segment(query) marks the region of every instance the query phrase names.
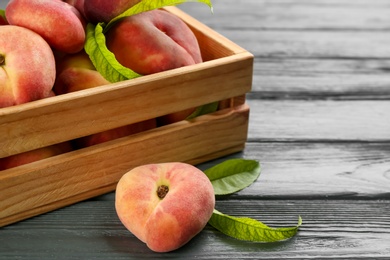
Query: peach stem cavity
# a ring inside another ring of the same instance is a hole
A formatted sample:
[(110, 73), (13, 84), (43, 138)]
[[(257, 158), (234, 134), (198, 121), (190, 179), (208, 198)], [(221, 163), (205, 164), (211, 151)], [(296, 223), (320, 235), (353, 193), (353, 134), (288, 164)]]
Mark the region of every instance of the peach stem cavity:
[(169, 187), (165, 185), (160, 185), (157, 189), (157, 196), (161, 199), (162, 199), (166, 196), (169, 191)]
[(0, 53), (0, 66), (5, 65), (5, 56), (4, 55)]

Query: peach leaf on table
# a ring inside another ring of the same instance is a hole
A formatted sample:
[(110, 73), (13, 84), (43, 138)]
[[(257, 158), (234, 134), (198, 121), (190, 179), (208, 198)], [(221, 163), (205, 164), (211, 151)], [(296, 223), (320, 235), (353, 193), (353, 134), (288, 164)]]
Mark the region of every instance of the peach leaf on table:
[[(258, 220), (247, 217), (241, 217), (231, 216), (214, 209), (213, 214), (207, 223), (222, 233), (236, 239), (254, 242), (274, 242), (286, 240), (296, 235), (302, 223), (301, 217), (299, 216), (297, 225), (292, 227), (282, 227), (276, 228), (270, 227)], [(257, 180), (261, 172), (260, 162), (256, 160), (240, 159), (230, 159), (216, 165), (204, 171), (204, 172), (211, 182), (214, 190), (214, 195), (228, 195), (239, 191), (249, 186)], [(216, 200), (216, 206), (219, 204)]]

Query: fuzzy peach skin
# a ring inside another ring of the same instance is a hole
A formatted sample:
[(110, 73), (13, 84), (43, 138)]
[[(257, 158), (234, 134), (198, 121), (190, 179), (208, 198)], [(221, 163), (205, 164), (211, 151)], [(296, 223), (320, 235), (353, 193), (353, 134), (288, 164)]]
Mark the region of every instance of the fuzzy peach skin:
[[(63, 1), (75, 7), (80, 13), (83, 17), (85, 19), (86, 17), (84, 11), (84, 0), (65, 0)], [(106, 2), (110, 2), (112, 1), (108, 1)]]
[(0, 108), (16, 105), (44, 98), (52, 95), (51, 91), (55, 80), (56, 72), (54, 55), (50, 47), (42, 37), (31, 30), (17, 26), (9, 25), (0, 26)]
[[(146, 75), (203, 62), (200, 49), (197, 39), (189, 27), (180, 19), (172, 14), (162, 10), (153, 10), (125, 18), (111, 28), (106, 35), (106, 43), (109, 50), (114, 53), (118, 62), (125, 66), (142, 75)], [(158, 120), (158, 125), (165, 125), (177, 122), (183, 120), (193, 112), (196, 108), (191, 108), (160, 117)]]
[(85, 0), (83, 9), (87, 20), (93, 23), (104, 22), (108, 23), (112, 19), (125, 11), (141, 1), (142, 0), (109, 0), (111, 1), (103, 0)]
[(168, 252), (179, 248), (188, 242), (204, 228), (212, 215), (215, 204), (215, 197), (212, 184), (204, 173), (192, 165), (176, 162), (171, 163), (151, 164), (140, 166), (133, 169), (124, 175), (117, 184), (115, 205), (118, 216), (125, 227), (148, 246), (152, 250), (158, 252)]
[(5, 10), (6, 17), (9, 23), (8, 24), (21, 26), (32, 30), (39, 34), (48, 42), (50, 46), (60, 51), (67, 53), (74, 53), (83, 49), (85, 40), (85, 26), (86, 24), (82, 16), (76, 8), (60, 0), (10, 0)]
[(68, 141), (63, 143), (57, 144), (51, 146), (45, 147), (30, 151), (18, 154), (3, 158), (0, 158), (0, 171), (8, 169), (33, 162), (47, 158), (64, 153), (71, 151), (72, 147)]
[(73, 54), (68, 54), (64, 56), (57, 59), (57, 74), (55, 83), (53, 89), (57, 95), (64, 94), (72, 92), (109, 84), (111, 83), (105, 79), (95, 68), (88, 55), (87, 55), (84, 50)]
[(202, 62), (200, 50), (196, 37), (190, 29), (184, 22), (174, 15), (162, 10), (153, 10), (128, 17), (127, 17), (112, 26), (106, 34), (106, 44), (108, 49), (113, 52), (118, 62), (141, 75), (145, 75), (194, 64)]

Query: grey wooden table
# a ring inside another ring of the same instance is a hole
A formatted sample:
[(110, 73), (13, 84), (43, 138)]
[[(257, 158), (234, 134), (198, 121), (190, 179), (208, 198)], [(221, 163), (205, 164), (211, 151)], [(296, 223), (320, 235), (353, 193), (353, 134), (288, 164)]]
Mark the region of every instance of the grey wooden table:
[(252, 186), (234, 195), (217, 199), (216, 208), (229, 215), (253, 217), (275, 227), (296, 225), (298, 215), (302, 215), (303, 223), (297, 236), (284, 242), (263, 244), (240, 241), (227, 237), (209, 226), (185, 246), (174, 252), (162, 254), (153, 253), (122, 226), (116, 215), (114, 207), (114, 193), (105, 195), (4, 227), (0, 229), (0, 259), (160, 259), (164, 258), (209, 259), (390, 259), (390, 2), (386, 0), (219, 0), (213, 0), (214, 14), (210, 14), (206, 6), (196, 3), (183, 4), (181, 8), (196, 18), (251, 52), (255, 55), (253, 90), (246, 97), (251, 108), (249, 132), (246, 148), (240, 153), (199, 165), (202, 170), (230, 158), (259, 159), (262, 164), (262, 175)]

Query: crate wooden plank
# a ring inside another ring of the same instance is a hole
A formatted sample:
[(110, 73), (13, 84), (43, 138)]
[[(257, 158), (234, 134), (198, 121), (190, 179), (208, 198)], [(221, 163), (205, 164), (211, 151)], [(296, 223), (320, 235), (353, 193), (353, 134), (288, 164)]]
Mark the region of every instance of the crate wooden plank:
[(0, 138), (0, 157), (3, 157), (29, 150), (73, 139), (90, 134), (141, 121), (184, 109), (193, 107), (245, 94), (251, 89), (252, 76), (252, 59), (250, 54), (245, 53), (203, 63), (190, 69), (186, 68), (181, 68), (174, 71), (142, 77), (126, 82), (119, 82), (108, 87), (104, 86), (59, 96), (25, 104), (15, 107), (4, 108), (0, 110), (0, 135), (8, 138)]
[(172, 161), (193, 162), (213, 159), (226, 154), (242, 150), (247, 136), (247, 132), (249, 113), (249, 108), (246, 104), (234, 108), (221, 110), (211, 114), (202, 116), (189, 121), (184, 121), (97, 145), (6, 170), (0, 174), (0, 226), (77, 202), (115, 189), (116, 183), (122, 175), (134, 167), (142, 164)]

